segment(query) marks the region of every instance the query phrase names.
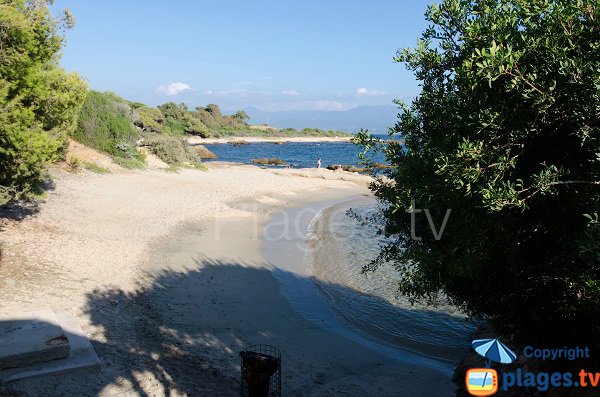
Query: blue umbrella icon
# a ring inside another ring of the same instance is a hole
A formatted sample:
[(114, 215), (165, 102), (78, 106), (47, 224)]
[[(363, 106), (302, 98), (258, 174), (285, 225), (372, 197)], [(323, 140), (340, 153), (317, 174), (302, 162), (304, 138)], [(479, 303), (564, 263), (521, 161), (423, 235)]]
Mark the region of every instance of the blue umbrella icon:
[(497, 339), (480, 339), (472, 341), (472, 346), (476, 352), (487, 359), (487, 364), (488, 369), (491, 361), (500, 363), (509, 364), (515, 361), (517, 357), (515, 353)]

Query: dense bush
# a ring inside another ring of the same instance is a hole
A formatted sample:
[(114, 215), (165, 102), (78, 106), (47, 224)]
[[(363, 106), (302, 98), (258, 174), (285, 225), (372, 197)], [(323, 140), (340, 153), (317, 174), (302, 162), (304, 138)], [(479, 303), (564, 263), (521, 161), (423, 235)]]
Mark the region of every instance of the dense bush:
[(89, 91), (79, 117), (78, 125), (72, 137), (87, 145), (112, 155), (114, 160), (120, 165), (129, 168), (143, 168), (144, 164), (143, 154), (135, 146), (142, 136), (150, 151), (166, 163), (175, 166), (195, 164), (199, 161), (184, 138), (184, 133), (196, 133), (207, 132), (206, 128), (200, 121), (193, 117), (184, 104), (167, 103), (156, 108), (151, 108), (139, 103), (128, 102), (112, 93), (102, 93), (94, 91)]
[[(600, 6), (595, 0), (557, 1), (504, 0), (467, 1), (446, 0), (428, 9), (427, 18), (431, 22), (417, 48), (399, 51), (396, 61), (405, 62), (422, 83), (422, 92), (410, 106), (405, 106), (393, 133), (401, 134), (406, 143), (384, 143), (360, 135), (367, 148), (379, 147), (394, 167), (386, 172), (393, 182), (382, 180), (372, 186), (377, 196), (387, 204), (387, 231), (399, 239), (385, 250), (371, 268), (385, 260), (394, 260), (401, 276), (400, 291), (415, 298), (433, 298), (440, 290), (472, 313), (488, 316), (500, 331), (529, 343), (544, 343), (549, 346), (600, 344), (600, 232), (597, 214), (600, 210)], [(448, 209), (452, 211), (441, 237), (436, 239), (430, 225), (433, 221), (438, 233)], [(429, 209), (429, 217), (418, 210)]]
[(162, 132), (164, 128), (164, 117), (159, 109), (155, 108), (148, 107), (144, 105), (134, 107), (135, 116), (134, 119), (134, 124), (141, 128), (145, 131), (156, 132)]
[(109, 92), (105, 93), (89, 90), (78, 118), (77, 127), (72, 136), (80, 142), (116, 157), (129, 160), (120, 162), (131, 167), (139, 167), (143, 160), (140, 153), (136, 150), (135, 143), (140, 137), (140, 133), (132, 123), (133, 111), (127, 102), (115, 94)]
[(199, 161), (198, 157), (193, 153), (190, 146), (185, 139), (173, 136), (158, 134), (147, 134), (145, 137), (146, 142), (150, 149), (150, 151), (166, 163), (170, 165), (183, 165), (187, 163), (195, 163)]
[(208, 137), (209, 131), (207, 127), (198, 119), (194, 117), (192, 113), (186, 113), (186, 114), (183, 120), (185, 125), (184, 132), (188, 134), (201, 136), (202, 137)]
[(161, 112), (165, 118), (169, 119), (182, 120), (188, 112), (187, 104), (182, 103), (178, 105), (173, 102), (169, 102), (162, 105), (159, 105), (158, 108)]
[(14, 199), (25, 199), (40, 191), (46, 178), (45, 164), (63, 158), (66, 142), (65, 137), (74, 127), (75, 119), (85, 95), (86, 83), (74, 73), (69, 74), (56, 66), (56, 61), (63, 44), (63, 37), (58, 34), (58, 29), (72, 27), (73, 21), (67, 10), (61, 19), (52, 18), (45, 1), (33, 1), (15, 0), (10, 2), (0, 1), (0, 205)]

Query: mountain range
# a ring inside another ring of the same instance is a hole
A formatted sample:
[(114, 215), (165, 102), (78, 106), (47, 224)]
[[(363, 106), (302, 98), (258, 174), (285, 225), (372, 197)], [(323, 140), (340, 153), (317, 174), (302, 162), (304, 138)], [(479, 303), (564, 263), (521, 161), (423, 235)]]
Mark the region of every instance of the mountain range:
[(330, 130), (336, 130), (355, 133), (361, 129), (368, 129), (370, 133), (379, 134), (384, 134), (395, 124), (399, 110), (397, 107), (389, 105), (382, 105), (378, 106), (361, 106), (345, 111), (299, 110), (277, 111), (271, 112), (262, 110), (255, 107), (248, 107), (243, 109), (250, 117), (249, 124), (266, 124), (278, 128), (293, 128), (297, 129), (308, 128), (316, 128)]

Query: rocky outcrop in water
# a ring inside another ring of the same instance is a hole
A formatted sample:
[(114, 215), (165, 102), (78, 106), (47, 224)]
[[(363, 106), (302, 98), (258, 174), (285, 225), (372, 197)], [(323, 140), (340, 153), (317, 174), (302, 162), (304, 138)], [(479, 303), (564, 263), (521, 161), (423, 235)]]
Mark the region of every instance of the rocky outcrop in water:
[(217, 155), (202, 145), (197, 145), (193, 147), (195, 152), (201, 159), (217, 159), (219, 155)]

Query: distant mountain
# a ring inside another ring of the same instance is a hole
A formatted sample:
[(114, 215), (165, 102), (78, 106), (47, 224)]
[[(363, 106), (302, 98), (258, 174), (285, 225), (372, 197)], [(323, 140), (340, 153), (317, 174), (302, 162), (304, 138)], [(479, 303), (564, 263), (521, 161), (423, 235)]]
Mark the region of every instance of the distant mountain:
[(254, 107), (248, 107), (243, 109), (250, 117), (249, 124), (267, 124), (279, 128), (294, 128), (298, 129), (309, 128), (331, 129), (349, 132), (358, 132), (361, 128), (368, 129), (370, 133), (382, 134), (387, 133), (389, 127), (393, 126), (396, 121), (399, 108), (389, 105), (384, 105), (380, 106), (361, 106), (345, 111), (321, 111), (317, 110), (295, 111), (296, 110), (270, 112), (264, 111)]

